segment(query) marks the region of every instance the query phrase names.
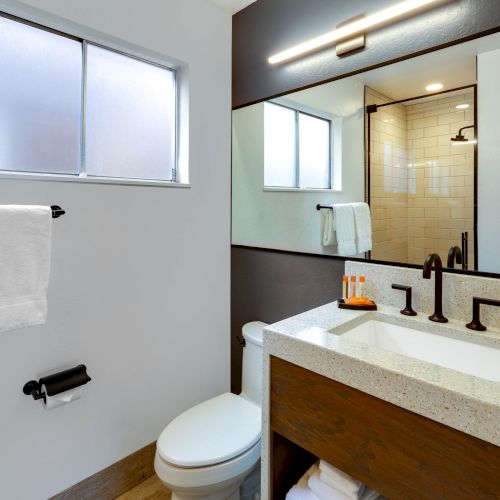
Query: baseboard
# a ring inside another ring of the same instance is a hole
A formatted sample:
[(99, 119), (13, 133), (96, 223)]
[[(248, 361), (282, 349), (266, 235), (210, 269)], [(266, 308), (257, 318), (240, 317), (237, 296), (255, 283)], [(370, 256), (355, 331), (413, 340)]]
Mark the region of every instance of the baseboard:
[(156, 447), (156, 441), (139, 450), (119, 461), (89, 477), (49, 499), (50, 500), (111, 500), (133, 488), (155, 473), (153, 465)]

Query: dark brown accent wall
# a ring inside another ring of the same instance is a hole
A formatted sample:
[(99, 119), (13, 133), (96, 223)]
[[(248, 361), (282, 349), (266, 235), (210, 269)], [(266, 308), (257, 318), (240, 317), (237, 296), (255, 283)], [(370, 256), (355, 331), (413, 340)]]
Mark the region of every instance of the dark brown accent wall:
[(242, 348), (237, 341), (236, 336), (241, 336), (241, 328), (246, 322), (258, 320), (268, 323), (273, 323), (338, 299), (341, 295), (344, 261), (327, 257), (297, 254), (268, 250), (232, 247), (231, 257), (231, 390), (237, 394), (241, 389), (241, 362)]
[(368, 34), (366, 48), (362, 51), (339, 58), (335, 54), (335, 48), (329, 48), (285, 64), (272, 66), (266, 61), (270, 55), (313, 37), (331, 30), (338, 24), (361, 14), (370, 13), (393, 4), (394, 0), (259, 0), (233, 16), (233, 107), (237, 107), (313, 84), (357, 72), (365, 68), (375, 67), (438, 47), (475, 37), (488, 30), (497, 31), (500, 25), (500, 6), (498, 0), (448, 0), (436, 8), (376, 30)]

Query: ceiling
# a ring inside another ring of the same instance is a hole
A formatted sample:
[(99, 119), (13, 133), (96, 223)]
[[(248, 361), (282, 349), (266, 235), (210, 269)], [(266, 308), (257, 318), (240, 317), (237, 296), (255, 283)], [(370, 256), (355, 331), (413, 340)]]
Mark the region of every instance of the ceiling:
[(444, 84), (444, 90), (456, 88), (476, 83), (476, 58), (477, 54), (500, 48), (500, 34), (495, 34), (460, 44), (435, 52), (387, 66), (358, 75), (355, 78), (394, 100), (399, 100), (426, 94), (425, 86), (431, 83), (439, 82)]
[(223, 9), (233, 14), (244, 8), (257, 0), (210, 0), (210, 2)]

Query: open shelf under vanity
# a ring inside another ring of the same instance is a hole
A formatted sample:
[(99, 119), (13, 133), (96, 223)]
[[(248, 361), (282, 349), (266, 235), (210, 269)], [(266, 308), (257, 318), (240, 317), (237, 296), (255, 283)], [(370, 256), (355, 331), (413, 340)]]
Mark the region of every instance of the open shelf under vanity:
[(388, 499), (446, 499), (461, 500), (500, 498), (500, 448), (494, 445), (325, 377), (273, 356), (270, 362), (270, 454), (269, 461), (270, 497), (275, 500), (283, 500), (287, 492), (317, 459), (321, 458), (364, 483)]

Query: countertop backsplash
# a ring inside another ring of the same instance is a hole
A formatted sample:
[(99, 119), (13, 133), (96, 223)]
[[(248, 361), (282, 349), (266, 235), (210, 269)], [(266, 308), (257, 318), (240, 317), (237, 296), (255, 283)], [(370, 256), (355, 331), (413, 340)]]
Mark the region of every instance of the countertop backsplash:
[[(344, 272), (348, 275), (364, 275), (366, 279), (366, 295), (380, 304), (403, 308), (405, 303), (405, 293), (391, 288), (392, 283), (411, 286), (413, 290), (413, 307), (416, 311), (430, 315), (434, 310), (434, 271), (431, 280), (423, 279), (421, 269), (416, 269), (359, 262), (346, 261)], [(500, 299), (500, 279), (449, 273), (443, 273), (443, 313), (447, 318), (467, 322), (472, 320), (472, 301), (474, 296), (493, 299)], [(481, 305), (481, 322), (489, 328), (500, 330), (500, 308)]]

